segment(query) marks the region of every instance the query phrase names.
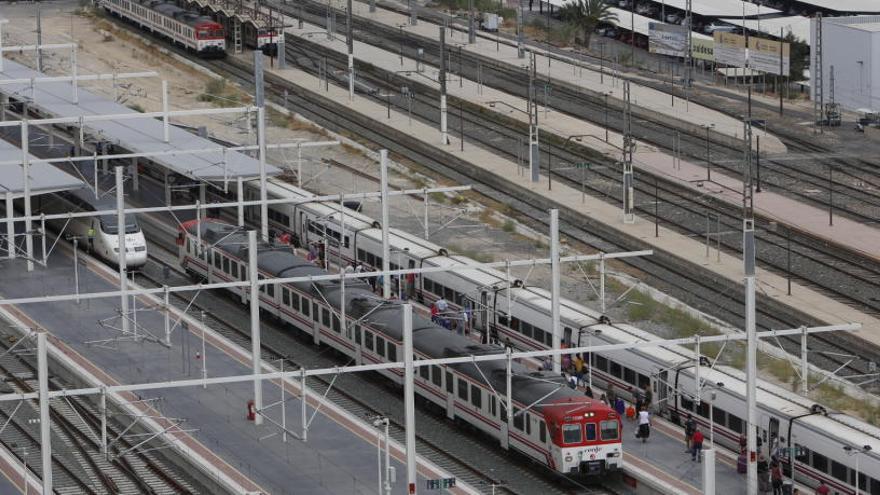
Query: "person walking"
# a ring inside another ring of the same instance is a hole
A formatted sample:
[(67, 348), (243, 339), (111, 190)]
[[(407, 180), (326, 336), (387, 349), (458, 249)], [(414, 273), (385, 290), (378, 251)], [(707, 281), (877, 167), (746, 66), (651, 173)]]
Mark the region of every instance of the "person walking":
[(770, 471), (769, 464), (764, 454), (762, 452), (758, 458), (757, 467), (758, 479), (759, 493), (766, 493), (770, 491)]
[(94, 247), (94, 242), (96, 235), (96, 231), (94, 227), (94, 219), (87, 230), (88, 252), (90, 255)]
[(638, 431), (637, 438), (641, 439), (643, 443), (646, 442), (650, 435), (650, 415), (648, 411), (643, 409), (638, 412)]
[(620, 417), (623, 417), (625, 413), (625, 407), (626, 409), (625, 403), (623, 399), (619, 397), (618, 396), (615, 400), (614, 407), (615, 410)]
[(697, 427), (692, 435), (691, 440), (691, 456), (693, 461), (701, 462), (701, 452), (704, 438), (702, 433)]
[(826, 483), (823, 480), (817, 487), (815, 491), (816, 495), (829, 495), (830, 491), (830, 489)]
[(608, 400), (608, 404), (612, 406), (613, 407), (616, 401), (616, 393), (615, 393), (613, 384), (609, 383), (606, 390), (606, 395)]
[(588, 384), (585, 388), (584, 393), (585, 396), (589, 398), (594, 398), (594, 394), (592, 389)]
[(771, 474), (771, 480), (773, 495), (782, 495), (783, 493), (782, 487), (783, 483), (781, 465), (779, 461), (776, 457), (772, 457), (770, 468)]
[(695, 421), (690, 413), (688, 413), (687, 418), (684, 425), (684, 429), (686, 445), (686, 452), (690, 452), (692, 448), (692, 438), (694, 434), (697, 429), (697, 425)]

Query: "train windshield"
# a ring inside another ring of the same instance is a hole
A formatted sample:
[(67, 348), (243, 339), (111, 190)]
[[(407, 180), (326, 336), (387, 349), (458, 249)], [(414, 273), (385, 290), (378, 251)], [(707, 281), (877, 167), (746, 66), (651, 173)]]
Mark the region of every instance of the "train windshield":
[(606, 420), (600, 422), (601, 436), (603, 441), (613, 440), (617, 440), (619, 432), (618, 421), (616, 420)]
[[(117, 217), (114, 215), (108, 215), (100, 217), (101, 229), (104, 233), (114, 235), (118, 234), (117, 224), (118, 226)], [(130, 234), (137, 233), (140, 231), (139, 226), (134, 216), (130, 215), (125, 215), (125, 233)]]
[(582, 429), (580, 424), (564, 424), (563, 427), (563, 443), (568, 444), (578, 444), (582, 442)]

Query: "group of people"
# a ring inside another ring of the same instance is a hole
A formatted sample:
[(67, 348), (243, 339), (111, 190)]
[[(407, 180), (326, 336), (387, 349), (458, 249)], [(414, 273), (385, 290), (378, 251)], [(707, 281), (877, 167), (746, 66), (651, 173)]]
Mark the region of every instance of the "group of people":
[(467, 308), (460, 311), (451, 311), (448, 301), (441, 297), (430, 305), (431, 321), (445, 328), (460, 334), (465, 335), (469, 334), (470, 330), (469, 324), (470, 320), (470, 312)]

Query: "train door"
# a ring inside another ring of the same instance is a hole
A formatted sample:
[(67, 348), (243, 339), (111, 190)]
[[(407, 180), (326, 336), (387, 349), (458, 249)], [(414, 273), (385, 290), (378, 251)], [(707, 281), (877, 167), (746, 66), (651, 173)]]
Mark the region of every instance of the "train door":
[(667, 402), (668, 398), (668, 370), (664, 370), (657, 373), (654, 383), (654, 391), (657, 398), (655, 402), (658, 406), (658, 411), (661, 411), (668, 406)]
[(779, 431), (779, 420), (774, 417), (770, 417), (768, 423), (767, 433), (767, 437), (768, 453), (771, 455), (775, 455), (776, 449), (780, 446)]
[(308, 249), (309, 242), (308, 227), (308, 220), (304, 212), (300, 210), (299, 215), (300, 236), (301, 240), (301, 247)]

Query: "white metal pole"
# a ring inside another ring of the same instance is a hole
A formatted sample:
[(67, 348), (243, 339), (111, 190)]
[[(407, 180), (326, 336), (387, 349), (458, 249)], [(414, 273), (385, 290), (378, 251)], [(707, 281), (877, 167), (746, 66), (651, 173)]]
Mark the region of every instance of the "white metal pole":
[(78, 75), (77, 52), (77, 44), (73, 43), (71, 46), (71, 69), (72, 79), (71, 83), (72, 87), (72, 96), (74, 105), (79, 103), (78, 90)]
[(48, 379), (48, 363), (46, 333), (40, 331), (37, 335), (38, 377), (40, 398), (39, 402), (40, 424), (40, 437), (42, 461), (42, 473), (43, 495), (53, 495), (52, 460), (50, 409)]
[(747, 461), (747, 495), (757, 495), (757, 466), (756, 461), (757, 451), (756, 425), (757, 427), (756, 408), (756, 355), (757, 343), (755, 321), (755, 275), (746, 276), (746, 312), (747, 348), (747, 434), (747, 448), (748, 452)]
[(805, 395), (808, 391), (808, 374), (809, 370), (808, 361), (808, 354), (807, 339), (808, 335), (806, 326), (802, 327), (801, 344), (801, 393)]
[(307, 441), (308, 426), (307, 419), (308, 421), (307, 410), (307, 393), (308, 391), (306, 381), (306, 370), (303, 366), (300, 370), (301, 396), (301, 422), (302, 428), (301, 435), (303, 443)]
[(600, 310), (603, 315), (606, 313), (606, 305), (605, 282), (606, 273), (605, 270), (605, 253), (599, 253), (599, 274), (600, 278), (599, 283)]
[(106, 396), (106, 388), (102, 386), (100, 400), (101, 424), (101, 452), (105, 457), (108, 457), (107, 440), (107, 419)]
[(512, 349), (507, 346), (506, 375), (506, 405), (505, 407), (507, 423), (507, 427), (506, 438), (502, 439), (502, 444), (506, 450), (509, 448), (509, 440), (513, 427), (512, 385)]
[(125, 222), (123, 180), (123, 170), (122, 166), (116, 166), (115, 171), (116, 202), (117, 212), (117, 228), (118, 262), (121, 295), (120, 302), (120, 309), (122, 332), (126, 335), (129, 331), (128, 296), (125, 292), (127, 289), (127, 276), (125, 230)]
[(167, 285), (163, 285), (164, 295), (164, 320), (165, 342), (170, 348), (171, 340), (170, 305), (170, 296), (169, 289)]
[(25, 235), (26, 247), (27, 271), (33, 271), (33, 240), (31, 232), (32, 227), (31, 218), (31, 200), (30, 181), (29, 176), (30, 172), (29, 151), (29, 126), (27, 116), (23, 115), (21, 125), (22, 168), (23, 176), (23, 200), (25, 215), (29, 219), (25, 220)]
[(0, 19), (0, 72), (3, 72), (3, 66), (4, 68), (3, 62), (4, 58), (3, 57), (3, 49), (2, 51), (3, 43), (3, 25), (9, 21), (5, 19)]
[(383, 479), (382, 456), (382, 451), (381, 438), (378, 434), (376, 438), (377, 454), (377, 461), (378, 483), (378, 487), (377, 494), (383, 494)]
[[(287, 435), (285, 394), (285, 390), (286, 384), (284, 379), (282, 379), (280, 388), (281, 390), (281, 399), (280, 403), (281, 407), (282, 425), (282, 440), (285, 444), (287, 441)], [(282, 374), (284, 371), (284, 358), (280, 358), (280, 370)]]
[(77, 305), (80, 303), (79, 294), (79, 287), (78, 264), (78, 238), (74, 237), (73, 241), (74, 261), (74, 271), (75, 293), (77, 297), (76, 302)]
[(162, 101), (163, 123), (163, 141), (166, 143), (170, 142), (170, 133), (169, 110), (168, 81), (163, 79), (162, 82)]
[(392, 467), (390, 463), (390, 446), (389, 442), (390, 438), (390, 420), (385, 417), (384, 426), (384, 437), (385, 471), (385, 495), (391, 495), (392, 491), (391, 484), (391, 473)]
[(695, 389), (694, 402), (698, 407), (701, 403), (701, 366), (700, 359), (701, 355), (700, 350), (700, 335), (695, 335), (694, 354), (695, 363), (694, 370)]
[[(390, 270), (389, 221), (388, 182), (387, 159), (387, 150), (380, 150), (380, 172), (381, 180), (380, 184), (381, 190), (381, 218), (382, 240), (382, 271), (386, 272)], [(383, 284), (382, 293), (384, 299), (390, 299), (391, 295), (391, 282), (389, 274), (382, 274)]]
[[(591, 391), (592, 389), (592, 369), (593, 365), (592, 352), (591, 350), (588, 355), (588, 385)], [(588, 347), (592, 348), (592, 341), (593, 333), (592, 329), (588, 335)]]
[(11, 191), (7, 191), (5, 195), (6, 217), (7, 247), (8, 251), (6, 256), (10, 259), (15, 259), (15, 242), (14, 223), (13, 219), (15, 215), (14, 213), (13, 194)]
[(412, 495), (417, 493), (417, 482), (415, 440), (414, 381), (413, 350), (412, 323), (412, 304), (403, 304), (403, 324), (404, 358), (405, 365), (404, 376), (405, 409), (406, 429), (406, 454), (408, 493)]
[(302, 188), (302, 149), (301, 145), (297, 145), (297, 183), (298, 187)]
[(202, 373), (202, 377), (205, 382), (203, 385), (203, 389), (207, 389), (207, 358), (206, 353), (205, 330), (205, 323), (206, 315), (205, 311), (201, 311), (200, 325), (201, 327), (201, 349)]
[(42, 253), (42, 263), (45, 268), (47, 265), (47, 243), (46, 228), (45, 213), (41, 211), (40, 226), (41, 249)]
[[(250, 319), (252, 339), (252, 371), (257, 376), (261, 371), (261, 358), (259, 296), (257, 281), (258, 280), (257, 233), (251, 229), (248, 233), (248, 279), (250, 283)], [(262, 425), (262, 382), (260, 378), (254, 378), (254, 403), (257, 413), (254, 420), (255, 425)], [(303, 391), (306, 386), (303, 382)]]
[(429, 196), (426, 188), (424, 191), (424, 239), (429, 241)]
[(702, 451), (703, 459), (703, 495), (713, 495), (716, 493), (715, 488), (715, 452), (714, 448), (704, 450)]
[[(551, 239), (550, 246), (551, 274), (551, 320), (552, 346), (553, 350), (561, 348), (560, 323), (560, 277), (559, 242), (559, 232), (558, 209), (550, 209), (550, 235)], [(558, 374), (561, 372), (561, 357), (553, 357), (552, 364), (553, 373)]]
[(266, 155), (267, 151), (266, 146), (265, 115), (265, 107), (261, 105), (258, 109), (258, 134), (259, 174), (261, 224), (261, 237), (264, 242), (268, 242), (268, 213), (267, 194)]
[(860, 495), (859, 482), (859, 455), (864, 451), (858, 451), (855, 455), (855, 495)]
[(240, 228), (244, 226), (244, 205), (239, 201), (244, 201), (243, 188), (243, 180), (240, 174), (237, 178), (236, 186), (237, 186), (236, 192), (239, 203), (237, 206), (237, 224)]

